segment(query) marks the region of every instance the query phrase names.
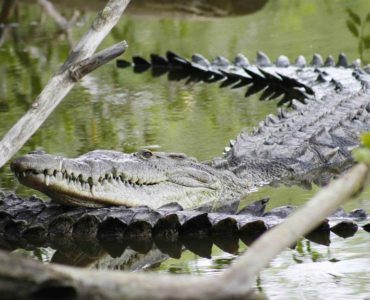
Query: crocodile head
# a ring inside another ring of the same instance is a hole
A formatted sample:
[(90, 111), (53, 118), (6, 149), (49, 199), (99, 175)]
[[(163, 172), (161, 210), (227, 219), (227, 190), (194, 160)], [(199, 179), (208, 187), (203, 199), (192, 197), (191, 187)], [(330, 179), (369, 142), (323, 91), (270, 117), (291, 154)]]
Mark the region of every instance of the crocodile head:
[(37, 152), (31, 153), (14, 160), (11, 165), (11, 169), (22, 184), (40, 191), (55, 200), (64, 204), (95, 207), (105, 205), (122, 205), (131, 206), (146, 205), (153, 208), (157, 208), (167, 203), (176, 202), (185, 208), (193, 208), (201, 206), (207, 203), (213, 203), (211, 207), (215, 207), (233, 199), (239, 199), (249, 188), (230, 171), (219, 171), (179, 153), (152, 152), (148, 150), (144, 150), (131, 154), (108, 150), (96, 150), (73, 159)]

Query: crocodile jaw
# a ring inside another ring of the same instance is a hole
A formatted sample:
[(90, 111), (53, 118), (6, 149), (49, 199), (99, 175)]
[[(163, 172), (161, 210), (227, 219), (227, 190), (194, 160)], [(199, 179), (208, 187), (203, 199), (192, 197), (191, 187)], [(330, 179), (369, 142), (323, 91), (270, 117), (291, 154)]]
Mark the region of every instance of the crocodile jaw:
[(184, 207), (196, 207), (206, 202), (213, 201), (218, 198), (218, 192), (214, 190), (204, 187), (189, 187), (166, 181), (148, 185), (142, 184), (135, 184), (114, 179), (96, 183), (91, 185), (84, 182), (70, 180), (63, 176), (62, 172), (57, 172), (56, 176), (50, 175), (45, 175), (42, 173), (36, 174), (30, 171), (20, 173), (16, 173), (18, 180), (24, 185), (40, 191), (47, 195), (54, 200), (63, 204), (76, 206), (97, 207), (107, 205), (123, 205), (131, 207), (142, 205), (146, 205), (153, 208), (157, 208), (165, 204), (172, 202), (178, 202)]
[(11, 166), (12, 170), (21, 183), (42, 192), (54, 200), (64, 204), (93, 207), (105, 205), (122, 205), (131, 206), (146, 205), (154, 209), (171, 202), (177, 202), (185, 208), (197, 207), (205, 203), (220, 200), (222, 187), (217, 177), (206, 171), (213, 171), (206, 166), (201, 165), (188, 158), (171, 154), (154, 153), (153, 157), (149, 160), (144, 160), (136, 156), (113, 151), (96, 150), (75, 159), (70, 159), (44, 154), (29, 154), (14, 161)]

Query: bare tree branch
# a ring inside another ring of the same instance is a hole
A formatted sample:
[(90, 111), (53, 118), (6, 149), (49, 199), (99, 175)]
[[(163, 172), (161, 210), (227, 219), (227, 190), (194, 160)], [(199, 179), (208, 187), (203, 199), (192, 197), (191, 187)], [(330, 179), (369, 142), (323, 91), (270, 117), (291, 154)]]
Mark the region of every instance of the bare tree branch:
[(71, 76), (73, 80), (78, 81), (87, 74), (110, 61), (123, 53), (127, 48), (127, 43), (124, 41), (114, 45), (97, 53), (89, 58), (83, 60), (73, 65), (69, 68), (70, 72), (70, 76)]

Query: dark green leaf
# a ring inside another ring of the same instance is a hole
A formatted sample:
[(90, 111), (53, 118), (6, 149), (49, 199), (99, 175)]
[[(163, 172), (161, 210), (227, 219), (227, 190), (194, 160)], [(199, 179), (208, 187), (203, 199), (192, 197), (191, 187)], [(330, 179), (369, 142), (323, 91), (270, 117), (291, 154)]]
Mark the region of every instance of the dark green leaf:
[(366, 17), (366, 22), (370, 22), (370, 13), (368, 13)]
[(349, 8), (347, 8), (347, 12), (349, 16), (355, 24), (360, 25), (361, 25), (361, 19), (354, 11)]
[(366, 49), (370, 49), (370, 35), (367, 35), (362, 38), (365, 50)]
[(348, 19), (346, 23), (348, 28), (353, 35), (357, 37), (359, 36), (359, 34), (358, 30), (356, 26), (353, 22), (354, 21), (349, 20)]

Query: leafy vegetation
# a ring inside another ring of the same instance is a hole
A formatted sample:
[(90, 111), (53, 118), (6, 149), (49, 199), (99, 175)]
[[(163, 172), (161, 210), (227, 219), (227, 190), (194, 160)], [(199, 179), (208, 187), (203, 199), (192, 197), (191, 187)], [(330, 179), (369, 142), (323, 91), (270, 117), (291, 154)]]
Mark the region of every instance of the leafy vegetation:
[(370, 33), (365, 29), (369, 29), (370, 25), (370, 13), (368, 13), (366, 17), (362, 18), (350, 8), (347, 8), (346, 13), (347, 11), (348, 18), (346, 22), (347, 27), (354, 37), (358, 38), (358, 50), (360, 57), (362, 61), (366, 62), (365, 55), (366, 51), (370, 49)]
[(354, 157), (356, 161), (365, 163), (370, 164), (370, 132), (366, 132), (368, 133), (364, 133), (360, 136), (362, 147), (354, 150), (353, 153)]

